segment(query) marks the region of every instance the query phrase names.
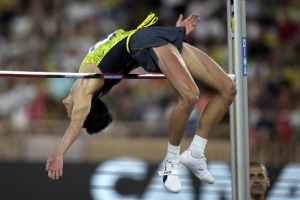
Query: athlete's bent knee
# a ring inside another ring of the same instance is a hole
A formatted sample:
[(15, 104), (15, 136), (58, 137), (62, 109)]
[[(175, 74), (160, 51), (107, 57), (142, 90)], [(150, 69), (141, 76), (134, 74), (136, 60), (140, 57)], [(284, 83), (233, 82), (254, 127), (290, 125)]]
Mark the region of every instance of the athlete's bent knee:
[(230, 104), (232, 103), (236, 95), (237, 91), (237, 89), (233, 81), (228, 82), (225, 86), (224, 84), (224, 89), (223, 89), (221, 94), (224, 100)]
[(195, 106), (198, 101), (199, 97), (199, 91), (188, 91), (190, 92), (186, 92), (186, 93), (179, 96), (179, 105), (184, 107), (189, 110), (195, 109), (194, 108)]

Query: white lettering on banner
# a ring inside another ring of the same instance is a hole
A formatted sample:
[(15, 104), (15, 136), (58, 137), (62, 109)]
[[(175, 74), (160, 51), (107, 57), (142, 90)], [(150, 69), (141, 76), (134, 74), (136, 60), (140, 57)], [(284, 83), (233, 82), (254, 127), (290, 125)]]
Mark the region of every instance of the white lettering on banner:
[[(116, 184), (123, 178), (131, 179), (132, 183), (142, 181), (146, 178), (146, 176), (148, 169), (148, 164), (141, 160), (133, 158), (127, 157), (106, 161), (99, 165), (96, 169), (91, 179), (90, 185), (91, 189), (91, 195), (94, 200), (118, 200), (122, 199), (127, 200), (136, 200), (140, 199), (147, 200), (159, 199), (168, 200), (172, 200), (193, 199), (194, 195), (192, 185), (192, 181), (189, 176), (190, 175), (188, 170), (184, 168), (180, 169), (180, 176), (182, 187), (182, 191), (178, 194), (173, 194), (169, 192), (163, 187), (162, 180), (162, 176), (156, 176), (157, 172), (155, 174), (152, 178), (145, 191), (142, 195), (142, 197), (139, 197), (133, 187), (133, 194), (123, 194), (119, 193), (116, 189)], [(161, 164), (159, 170), (163, 169)], [(134, 184), (131, 185), (134, 187)]]
[[(232, 200), (231, 181), (231, 175), (230, 164), (223, 162), (209, 162), (208, 167), (211, 173), (214, 177), (216, 181), (213, 185), (201, 184), (198, 191), (192, 180), (194, 175), (186, 168), (181, 165), (179, 169), (180, 173), (180, 178), (182, 189), (179, 194), (173, 194), (167, 191), (163, 186), (162, 177), (157, 175), (157, 171), (163, 170), (162, 163), (158, 167), (155, 172), (149, 172), (149, 164), (145, 161), (129, 157), (122, 157), (116, 159), (108, 160), (101, 163), (95, 170), (91, 178), (90, 185), (91, 196), (93, 200), (118, 200), (122, 199), (127, 200), (181, 200), (190, 200), (198, 198), (200, 200), (218, 200), (222, 199), (227, 200)], [(270, 190), (266, 200), (300, 200), (300, 164), (287, 164), (282, 170), (276, 181)], [(271, 182), (274, 181), (271, 176)]]
[(116, 185), (118, 181), (122, 178), (129, 177), (136, 181), (140, 181), (144, 178), (147, 171), (147, 164), (143, 161), (137, 159), (131, 158), (120, 158), (118, 159), (105, 161), (97, 167), (91, 179), (91, 184), (90, 182), (91, 190), (91, 195), (94, 200), (104, 200), (133, 199), (138, 199), (137, 194), (122, 195), (116, 191)]
[[(288, 164), (283, 169), (271, 190), (268, 196), (267, 200), (299, 200), (300, 198), (300, 164)], [(272, 178), (270, 181), (272, 182)]]
[(198, 199), (205, 200), (207, 199), (212, 200), (218, 200), (222, 199), (226, 200), (230, 200), (232, 199), (231, 188), (231, 172), (228, 163), (222, 162), (210, 162), (212, 163), (208, 163), (208, 169), (215, 179), (215, 183), (213, 185), (203, 184), (200, 191), (200, 198)]

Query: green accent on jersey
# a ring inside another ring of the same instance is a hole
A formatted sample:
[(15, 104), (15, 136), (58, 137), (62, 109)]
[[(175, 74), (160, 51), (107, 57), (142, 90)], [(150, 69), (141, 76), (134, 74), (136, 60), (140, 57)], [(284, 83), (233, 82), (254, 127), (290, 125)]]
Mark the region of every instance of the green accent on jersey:
[(90, 48), (88, 53), (82, 62), (80, 66), (79, 71), (83, 68), (82, 67), (89, 63), (94, 63), (97, 67), (101, 61), (104, 57), (109, 51), (111, 49), (119, 42), (123, 39), (127, 37), (134, 31), (125, 31), (121, 29), (120, 29), (109, 35), (103, 40), (100, 41), (94, 45)]

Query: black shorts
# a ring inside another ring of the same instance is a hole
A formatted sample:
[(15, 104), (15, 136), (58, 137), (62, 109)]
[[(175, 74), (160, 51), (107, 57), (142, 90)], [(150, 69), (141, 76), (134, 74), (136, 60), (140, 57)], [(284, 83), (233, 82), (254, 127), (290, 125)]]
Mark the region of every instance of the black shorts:
[(131, 36), (129, 44), (132, 56), (147, 72), (161, 72), (158, 66), (158, 59), (153, 49), (151, 48), (155, 47), (162, 46), (166, 44), (171, 43), (176, 46), (176, 47), (181, 54), (182, 49), (182, 45), (186, 40), (186, 34), (185, 27), (174, 27), (170, 28), (166, 27), (149, 27), (145, 28), (141, 28)]

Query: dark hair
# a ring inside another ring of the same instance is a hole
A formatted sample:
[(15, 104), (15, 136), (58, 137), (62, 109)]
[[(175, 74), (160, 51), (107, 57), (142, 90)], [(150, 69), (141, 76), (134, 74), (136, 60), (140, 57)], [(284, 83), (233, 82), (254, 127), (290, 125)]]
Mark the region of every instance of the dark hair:
[(91, 108), (89, 113), (82, 127), (87, 129), (85, 130), (89, 133), (87, 134), (95, 134), (102, 131), (104, 129), (112, 122), (113, 118), (111, 114), (109, 112), (107, 105), (102, 101), (98, 98), (93, 98), (91, 104)]

